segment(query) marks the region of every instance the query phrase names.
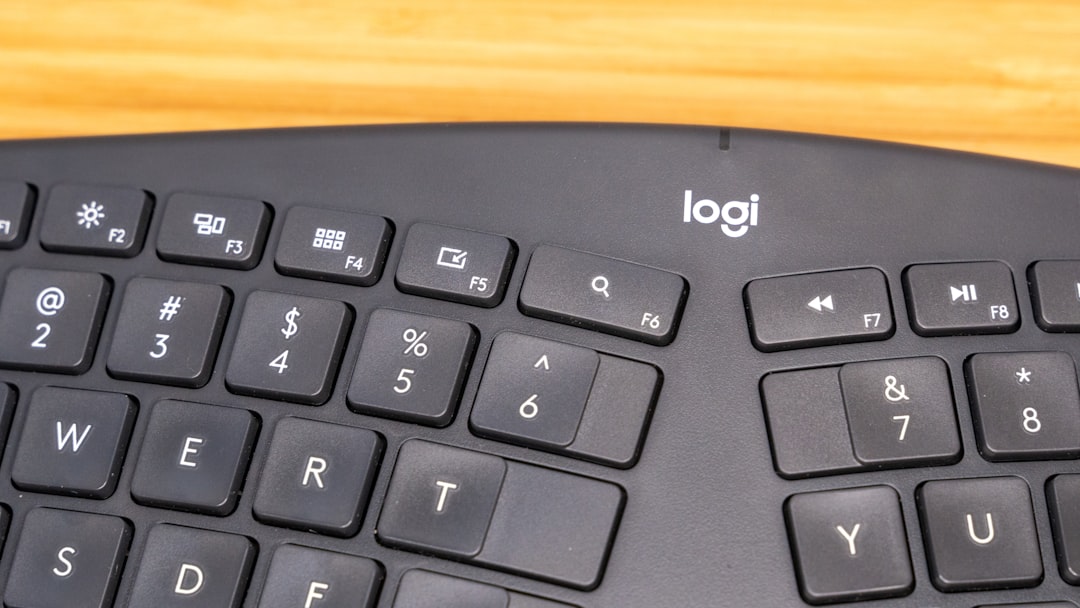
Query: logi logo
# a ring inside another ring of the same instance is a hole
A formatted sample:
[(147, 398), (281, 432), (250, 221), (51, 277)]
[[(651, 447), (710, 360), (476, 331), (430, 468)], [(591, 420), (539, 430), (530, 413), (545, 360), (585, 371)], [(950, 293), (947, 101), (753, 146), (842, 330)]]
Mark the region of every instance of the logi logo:
[(729, 201), (722, 206), (713, 200), (703, 199), (694, 202), (692, 190), (685, 190), (683, 219), (684, 223), (695, 222), (705, 224), (711, 224), (722, 218), (724, 223), (720, 225), (722, 230), (728, 237), (737, 238), (746, 234), (751, 226), (758, 226), (758, 204), (760, 197), (756, 194), (751, 194), (749, 202), (741, 201)]

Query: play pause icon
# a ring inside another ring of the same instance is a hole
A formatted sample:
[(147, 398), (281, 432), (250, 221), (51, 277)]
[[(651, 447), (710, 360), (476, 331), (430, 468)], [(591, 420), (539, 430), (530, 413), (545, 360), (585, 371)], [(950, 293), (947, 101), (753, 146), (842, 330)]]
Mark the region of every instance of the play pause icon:
[(978, 300), (976, 290), (976, 286), (973, 284), (965, 284), (960, 287), (950, 286), (951, 301), (954, 302), (961, 300), (964, 302), (974, 302)]

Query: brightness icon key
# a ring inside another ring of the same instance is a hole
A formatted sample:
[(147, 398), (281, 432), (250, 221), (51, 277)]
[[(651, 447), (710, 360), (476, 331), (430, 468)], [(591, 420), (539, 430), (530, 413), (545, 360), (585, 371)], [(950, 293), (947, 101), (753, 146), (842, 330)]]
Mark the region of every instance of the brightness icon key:
[(141, 251), (152, 206), (152, 199), (146, 192), (137, 189), (61, 184), (52, 189), (46, 201), (41, 237), (42, 247), (51, 251), (122, 257), (132, 257)]

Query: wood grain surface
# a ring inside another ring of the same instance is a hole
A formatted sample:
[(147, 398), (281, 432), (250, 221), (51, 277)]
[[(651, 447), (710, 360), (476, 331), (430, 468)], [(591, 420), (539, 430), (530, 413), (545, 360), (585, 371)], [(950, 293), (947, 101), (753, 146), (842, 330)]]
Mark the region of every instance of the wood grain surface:
[(1080, 3), (1075, 0), (820, 1), (762, 0), (757, 2), (593, 0), (494, 1), (204, 0), (5, 0), (0, 3), (0, 138), (307, 125), (494, 120), (628, 121), (705, 124), (794, 130), (909, 142), (1080, 166)]

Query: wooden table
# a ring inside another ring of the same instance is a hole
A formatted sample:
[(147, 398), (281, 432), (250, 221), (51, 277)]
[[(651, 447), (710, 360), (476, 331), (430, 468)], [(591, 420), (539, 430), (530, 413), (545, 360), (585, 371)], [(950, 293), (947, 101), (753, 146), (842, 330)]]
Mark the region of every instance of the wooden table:
[(431, 121), (516, 120), (630, 121), (692, 123), (796, 130), (910, 142), (1080, 166), (1080, 2), (1073, 0), (830, 1), (760, 0), (756, 2), (595, 0), (475, 1), (431, 0), (278, 0), (264, 3), (233, 0), (6, 0), (0, 4), (0, 138), (279, 126)]

